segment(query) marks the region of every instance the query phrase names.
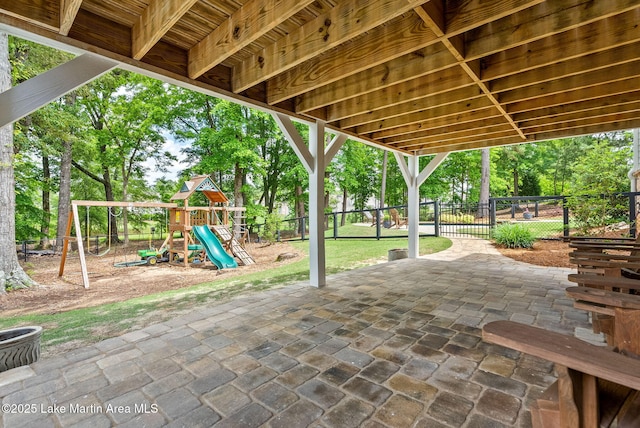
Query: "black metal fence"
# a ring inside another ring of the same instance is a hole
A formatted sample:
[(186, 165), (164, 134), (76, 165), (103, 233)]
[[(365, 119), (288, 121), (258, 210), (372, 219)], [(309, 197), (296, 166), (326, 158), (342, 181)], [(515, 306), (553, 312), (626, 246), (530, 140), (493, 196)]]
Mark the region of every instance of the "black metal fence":
[[(494, 228), (506, 223), (520, 224), (531, 230), (537, 239), (559, 239), (572, 235), (599, 233), (598, 226), (605, 233), (623, 236), (636, 236), (636, 217), (639, 211), (640, 192), (609, 195), (577, 197), (555, 196), (491, 198), (488, 204), (454, 204), (435, 201), (421, 203), (419, 211), (419, 236), (476, 237), (490, 239)], [(372, 239), (399, 238), (407, 236), (407, 206), (402, 206), (389, 207), (326, 213), (324, 223), (326, 239)], [(308, 217), (286, 219), (281, 221), (277, 233), (277, 240), (308, 240)], [(252, 231), (258, 240), (264, 225), (254, 225)]]

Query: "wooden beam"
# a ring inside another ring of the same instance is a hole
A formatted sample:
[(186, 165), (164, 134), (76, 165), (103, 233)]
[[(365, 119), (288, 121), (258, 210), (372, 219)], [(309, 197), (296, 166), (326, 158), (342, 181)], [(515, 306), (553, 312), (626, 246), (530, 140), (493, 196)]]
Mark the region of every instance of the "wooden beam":
[(84, 54), (57, 67), (23, 82), (0, 94), (0, 128), (16, 121), (69, 92), (85, 84), (116, 67), (119, 63), (93, 54)]
[(446, 27), (446, 31), (449, 36), (459, 34), (463, 31), (467, 31), (471, 25), (476, 28), (482, 25), (530, 8), (545, 1), (543, 0), (507, 0), (496, 2), (492, 1), (488, 2), (484, 0), (469, 0), (460, 2), (446, 2), (447, 7), (445, 11)]
[(511, 75), (491, 81), (490, 85), (492, 92), (502, 92), (557, 79), (579, 75), (586, 72), (602, 69), (638, 60), (638, 48), (636, 44), (628, 44), (612, 49), (589, 54), (579, 57), (564, 61), (559, 61), (555, 63), (520, 73)]
[[(502, 131), (486, 133), (480, 132), (474, 135), (470, 135), (458, 138), (451, 138), (443, 139), (439, 141), (427, 142), (420, 144), (417, 143), (409, 147), (405, 147), (406, 150), (415, 151), (420, 151), (437, 149), (451, 147), (461, 144), (467, 143), (471, 141), (496, 140), (504, 138), (513, 138), (519, 136), (511, 127)], [(520, 137), (520, 142), (522, 142), (522, 137)]]
[(632, 77), (628, 79), (582, 89), (560, 93), (553, 94), (548, 96), (541, 96), (535, 99), (520, 101), (515, 102), (507, 105), (507, 110), (512, 114), (535, 110), (590, 100), (596, 99), (609, 96), (613, 96), (630, 92), (640, 90), (640, 79)]
[(568, 31), (523, 45), (486, 57), (483, 62), (482, 80), (491, 80), (514, 74), (519, 74), (540, 67), (553, 64), (560, 61), (565, 61), (601, 51), (615, 48), (626, 44), (638, 42), (640, 38), (640, 28), (637, 24), (638, 16), (637, 9), (605, 19)]
[(640, 59), (638, 61), (617, 65), (580, 74), (537, 84), (505, 92), (500, 94), (500, 101), (506, 104), (536, 98), (543, 94), (549, 95), (582, 89), (625, 80), (636, 77), (638, 69), (640, 69)]
[(542, 120), (536, 124), (530, 124), (529, 128), (527, 128), (527, 134), (538, 134), (552, 132), (552, 131), (559, 132), (567, 130), (586, 127), (599, 124), (604, 125), (608, 123), (614, 123), (632, 120), (636, 119), (640, 120), (640, 113), (639, 109), (634, 111), (616, 112), (594, 116), (577, 115), (579, 117), (572, 120), (568, 119), (555, 123), (546, 123)]
[[(433, 29), (436, 34), (441, 36), (444, 45), (456, 59), (463, 70), (474, 82), (485, 95), (488, 99), (500, 112), (515, 131), (524, 139), (526, 138), (512, 118), (503, 107), (489, 88), (480, 78), (480, 65), (478, 61), (470, 62), (466, 62), (465, 55), (464, 37), (461, 35), (448, 38), (446, 37), (438, 16), (434, 17), (429, 14), (440, 11), (438, 10), (419, 9), (424, 11), (425, 13), (420, 14), (421, 17), (429, 27)], [(524, 3), (520, 7), (525, 8)]]
[(244, 48), (306, 7), (314, 0), (281, 0), (277, 2), (270, 0), (252, 0), (246, 2), (225, 21), (199, 43), (189, 50), (189, 76), (194, 79)]
[(489, 55), (573, 29), (586, 24), (637, 8), (637, 0), (613, 0), (603, 1), (564, 0), (560, 1), (547, 1), (526, 10), (493, 22), (490, 26), (483, 26), (478, 28), (466, 35), (466, 59), (478, 59)]
[(296, 98), (296, 109), (298, 113), (307, 112), (342, 101), (410, 80), (438, 72), (455, 65), (454, 59), (449, 52), (440, 45), (432, 45), (365, 70), (302, 94)]
[(0, 13), (16, 18), (45, 29), (58, 32), (60, 28), (60, 7), (57, 2), (46, 0), (16, 1), (7, 0), (2, 2), (0, 6)]
[[(522, 144), (523, 142), (520, 136), (514, 136), (512, 137), (508, 137), (488, 140), (484, 139), (478, 140), (469, 140), (468, 142), (457, 144), (448, 144), (444, 143), (440, 146), (421, 149), (417, 148), (416, 151), (419, 155), (432, 155), (445, 152), (453, 152), (473, 150), (490, 147), (502, 146), (518, 144)], [(525, 142), (532, 142), (534, 141), (529, 139)]]
[(409, 145), (416, 141), (431, 138), (438, 138), (445, 140), (447, 136), (462, 132), (475, 132), (480, 129), (491, 128), (499, 126), (509, 126), (501, 115), (489, 118), (484, 118), (474, 121), (462, 123), (448, 124), (447, 126), (431, 128), (416, 132), (402, 134), (397, 136), (384, 138), (385, 142), (399, 148), (406, 144)]
[(378, 91), (366, 94), (327, 106), (327, 121), (332, 122), (352, 116), (365, 113), (419, 99), (423, 97), (454, 90), (472, 84), (472, 80), (454, 67), (446, 69), (440, 72), (429, 74), (420, 78), (393, 85)]
[(486, 112), (486, 110), (495, 107), (488, 99), (480, 97), (469, 101), (465, 100), (427, 110), (381, 120), (356, 127), (358, 133), (366, 133), (377, 132), (417, 123), (424, 123), (428, 124), (430, 120), (436, 120), (448, 117), (450, 118), (458, 116), (458, 115), (475, 111), (481, 111)]
[(326, 13), (307, 23), (285, 37), (266, 47), (248, 59), (242, 62), (235, 68), (233, 88), (234, 92), (240, 92), (302, 63), (307, 60), (362, 34), (406, 12), (425, 0), (381, 0), (373, 2), (365, 2), (358, 0), (350, 0), (341, 3)]
[(640, 117), (640, 100), (633, 103), (604, 107), (587, 111), (579, 111), (562, 115), (536, 119), (520, 123), (522, 128), (527, 133), (541, 132), (540, 126), (543, 127), (561, 130), (569, 127), (572, 122), (580, 120), (588, 120), (592, 121), (595, 119), (602, 118), (602, 122), (606, 122), (605, 118), (614, 116), (617, 121), (623, 115), (635, 116)]
[(465, 123), (497, 117), (502, 117), (500, 112), (492, 106), (484, 109), (473, 111), (466, 111), (453, 116), (447, 116), (435, 118), (427, 121), (412, 123), (381, 131), (371, 133), (369, 136), (375, 140), (381, 140), (385, 138), (402, 135), (414, 132), (418, 132), (451, 125), (452, 120), (458, 123)]
[[(350, 43), (309, 60), (276, 76), (268, 81), (268, 102), (272, 104), (320, 88), (327, 92), (326, 86), (335, 82), (336, 86), (322, 101), (316, 100), (317, 94), (305, 95), (297, 111), (309, 111), (339, 100), (340, 96), (357, 95), (343, 89), (352, 87), (356, 81), (360, 82), (359, 87), (363, 89), (368, 81), (384, 78), (382, 83), (400, 81), (389, 74), (393, 71), (409, 75), (404, 69), (410, 63), (406, 57), (421, 55), (420, 49), (426, 50), (422, 59), (423, 67), (417, 72), (426, 73), (433, 64), (439, 64), (432, 68), (443, 66), (447, 59), (451, 62), (451, 57), (436, 56), (443, 48), (433, 45), (437, 40), (432, 31), (410, 13), (382, 26), (378, 27)], [(374, 90), (381, 84), (378, 83), (369, 90)]]
[(463, 101), (478, 101), (477, 98), (483, 98), (484, 96), (476, 85), (467, 86), (443, 93), (439, 93), (403, 103), (350, 117), (340, 120), (340, 126), (344, 128), (350, 128), (382, 120), (448, 105)]
[(198, 0), (151, 0), (149, 4), (144, 10), (133, 27), (132, 32), (132, 57), (135, 59), (140, 59), (145, 56), (150, 49), (154, 46)]
[(541, 119), (549, 117), (560, 117), (567, 114), (572, 114), (576, 112), (598, 109), (609, 106), (618, 106), (623, 110), (627, 109), (624, 105), (637, 102), (640, 98), (640, 90), (634, 91), (582, 101), (575, 102), (568, 104), (563, 104), (551, 107), (546, 107), (535, 110), (530, 110), (520, 113), (514, 115), (514, 121), (522, 122), (534, 119)]
[(393, 142), (391, 139), (384, 140), (387, 144), (392, 144), (396, 147), (411, 151), (417, 146), (423, 146), (431, 144), (452, 143), (462, 142), (471, 138), (494, 138), (515, 135), (512, 127), (502, 119), (502, 124), (491, 126), (484, 126), (476, 128), (470, 127), (467, 129), (451, 133), (431, 136), (427, 138), (416, 138), (398, 143)]
[(79, 10), (82, 0), (60, 0), (60, 25), (59, 34), (66, 36), (69, 32)]
[(449, 155), (448, 151), (443, 153), (438, 153), (420, 173), (417, 178), (417, 185), (419, 186), (425, 182), (426, 180), (437, 168), (447, 157)]

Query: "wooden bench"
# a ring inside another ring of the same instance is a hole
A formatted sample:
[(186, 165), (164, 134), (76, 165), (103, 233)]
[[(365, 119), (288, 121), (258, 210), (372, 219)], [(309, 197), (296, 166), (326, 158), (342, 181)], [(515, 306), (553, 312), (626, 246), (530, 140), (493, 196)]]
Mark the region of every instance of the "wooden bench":
[[(568, 280), (579, 285), (579, 287), (571, 287), (566, 290), (567, 295), (575, 299), (574, 307), (592, 312), (592, 328), (595, 333), (603, 333), (609, 345), (632, 349), (621, 345), (634, 329), (640, 329), (640, 312), (636, 305), (640, 300), (640, 280), (620, 276), (604, 275), (597, 275), (590, 273), (568, 274)], [(634, 353), (640, 354), (640, 349), (634, 348)], [(635, 345), (640, 347), (640, 340)]]
[(616, 426), (620, 428), (640, 426), (640, 360), (614, 352), (608, 348), (593, 345), (570, 336), (510, 321), (494, 321), (483, 326), (483, 339), (487, 341), (553, 362), (556, 368), (558, 378), (557, 382), (550, 386), (530, 408), (533, 428), (584, 428)]

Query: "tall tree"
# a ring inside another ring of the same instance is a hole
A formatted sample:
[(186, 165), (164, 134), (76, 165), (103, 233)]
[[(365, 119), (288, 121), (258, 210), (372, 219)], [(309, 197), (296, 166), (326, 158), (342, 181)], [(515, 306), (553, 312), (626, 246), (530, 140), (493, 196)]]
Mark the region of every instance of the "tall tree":
[[(5, 293), (7, 289), (20, 288), (34, 285), (33, 281), (28, 277), (21, 267), (18, 261), (15, 242), (15, 202), (13, 160), (13, 124), (0, 128), (0, 218), (4, 219), (0, 223), (0, 294)], [(11, 67), (9, 61), (9, 52), (8, 35), (0, 32), (0, 93), (11, 88)]]
[(489, 210), (490, 186), (490, 149), (486, 148), (481, 150), (481, 176), (480, 191), (478, 212), (477, 215), (483, 218), (488, 216)]

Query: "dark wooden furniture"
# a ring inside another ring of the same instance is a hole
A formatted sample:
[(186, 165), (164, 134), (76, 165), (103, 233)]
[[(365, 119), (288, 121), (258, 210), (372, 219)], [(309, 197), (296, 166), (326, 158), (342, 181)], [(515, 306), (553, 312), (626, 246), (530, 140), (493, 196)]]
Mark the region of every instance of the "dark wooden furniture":
[(484, 340), (553, 362), (556, 367), (558, 378), (557, 382), (550, 386), (530, 408), (533, 428), (584, 428), (616, 426), (620, 428), (640, 426), (640, 360), (614, 352), (610, 348), (593, 345), (573, 337), (554, 332), (509, 321), (495, 321), (485, 325), (483, 329)]

